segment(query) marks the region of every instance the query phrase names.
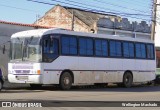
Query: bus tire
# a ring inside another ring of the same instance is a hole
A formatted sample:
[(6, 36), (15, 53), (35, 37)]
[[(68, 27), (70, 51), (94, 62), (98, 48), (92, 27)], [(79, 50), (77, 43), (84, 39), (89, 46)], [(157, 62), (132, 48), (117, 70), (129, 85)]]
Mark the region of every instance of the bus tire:
[(133, 81), (133, 77), (131, 73), (132, 72), (125, 72), (123, 78), (123, 86), (127, 88), (130, 88), (132, 85)]
[(73, 82), (71, 74), (69, 72), (66, 72), (62, 73), (62, 74), (60, 78), (60, 88), (63, 90), (69, 90), (70, 89), (72, 85), (72, 80)]
[(154, 81), (155, 84), (160, 84), (160, 75), (158, 75), (160, 74), (156, 75), (156, 79)]
[(30, 87), (33, 89), (37, 89), (42, 87), (42, 84), (30, 84)]

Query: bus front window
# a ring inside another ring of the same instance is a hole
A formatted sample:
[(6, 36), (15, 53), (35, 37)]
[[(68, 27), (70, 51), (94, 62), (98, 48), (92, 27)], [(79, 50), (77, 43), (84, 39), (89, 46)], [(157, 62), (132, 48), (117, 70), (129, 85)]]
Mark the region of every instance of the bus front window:
[(23, 38), (25, 37), (21, 38), (19, 37), (11, 39), (11, 61), (17, 60), (20, 61), (26, 61), (41, 62), (42, 58), (41, 52), (40, 39), (40, 38), (32, 36), (31, 37), (27, 37)]

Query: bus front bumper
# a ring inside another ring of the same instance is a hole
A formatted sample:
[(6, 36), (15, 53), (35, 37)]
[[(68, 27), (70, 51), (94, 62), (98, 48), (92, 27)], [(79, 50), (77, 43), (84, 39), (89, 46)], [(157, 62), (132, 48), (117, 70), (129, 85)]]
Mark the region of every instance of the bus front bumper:
[(42, 80), (40, 79), (42, 79), (42, 75), (36, 75), (38, 74), (33, 75), (35, 74), (31, 75), (20, 75), (8, 74), (8, 79), (10, 83), (23, 83), (36, 84), (42, 84)]

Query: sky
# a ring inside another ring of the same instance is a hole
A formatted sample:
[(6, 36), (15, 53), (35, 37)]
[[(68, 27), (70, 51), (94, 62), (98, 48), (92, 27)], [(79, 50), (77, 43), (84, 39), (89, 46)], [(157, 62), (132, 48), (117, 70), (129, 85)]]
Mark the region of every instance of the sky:
[[(107, 13), (117, 15), (128, 18), (132, 21), (140, 21), (144, 20), (150, 23), (152, 14), (151, 15), (152, 4), (153, 0), (1, 0), (0, 5), (0, 20), (11, 22), (25, 23), (30, 24), (34, 23), (37, 19), (41, 17), (56, 4), (59, 4), (63, 6), (67, 6), (77, 8), (93, 11), (104, 13)], [(37, 3), (37, 1), (40, 2), (42, 3)]]

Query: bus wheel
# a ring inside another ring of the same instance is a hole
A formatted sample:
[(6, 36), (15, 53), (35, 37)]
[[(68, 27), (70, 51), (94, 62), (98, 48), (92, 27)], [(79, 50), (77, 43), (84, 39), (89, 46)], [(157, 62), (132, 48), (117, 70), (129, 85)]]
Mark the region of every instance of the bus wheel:
[(127, 88), (131, 87), (132, 86), (133, 78), (132, 74), (129, 72), (125, 72), (124, 76), (123, 77), (123, 86)]
[(72, 77), (70, 73), (69, 72), (66, 72), (62, 73), (62, 74), (60, 78), (60, 88), (63, 90), (69, 90), (71, 88), (72, 84)]
[(30, 87), (33, 89), (37, 89), (42, 87), (42, 85), (40, 84), (30, 84)]

